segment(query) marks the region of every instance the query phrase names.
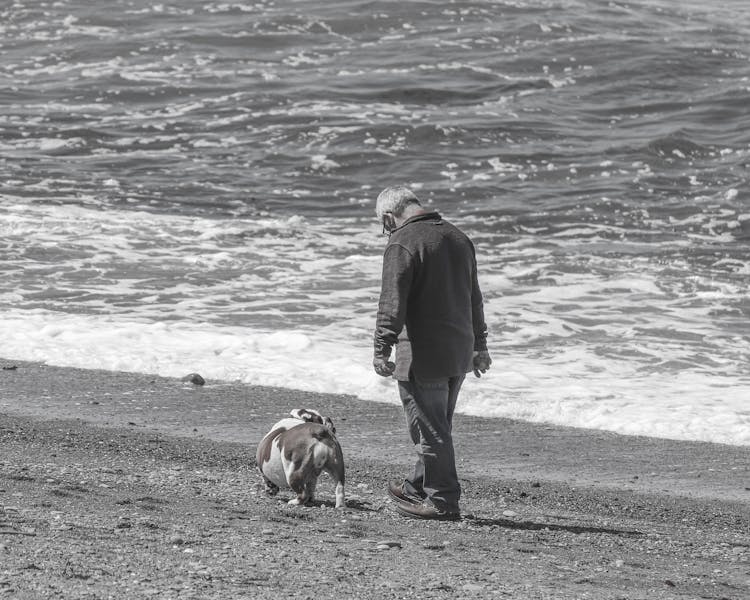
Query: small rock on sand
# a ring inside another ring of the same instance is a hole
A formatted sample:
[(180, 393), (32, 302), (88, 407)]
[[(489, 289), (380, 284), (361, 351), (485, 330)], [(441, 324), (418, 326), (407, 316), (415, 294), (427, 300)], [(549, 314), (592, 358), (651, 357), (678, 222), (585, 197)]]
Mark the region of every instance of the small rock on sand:
[(200, 374), (196, 373), (190, 373), (182, 378), (182, 381), (191, 383), (198, 386), (202, 386), (206, 383), (204, 378)]

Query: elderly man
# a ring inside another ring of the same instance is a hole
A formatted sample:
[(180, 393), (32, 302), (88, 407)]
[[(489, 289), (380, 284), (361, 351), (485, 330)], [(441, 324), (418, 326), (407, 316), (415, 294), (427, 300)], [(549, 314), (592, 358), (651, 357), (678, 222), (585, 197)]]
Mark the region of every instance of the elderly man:
[[(396, 378), (407, 422), (408, 432), (417, 450), (418, 457), (412, 474), (403, 481), (389, 484), (389, 492), (398, 511), (405, 516), (427, 519), (455, 520), (460, 518), (459, 498), (461, 490), (456, 471), (452, 432), (452, 419), (458, 395), (466, 373), (472, 370), (478, 376), (490, 368), (491, 360), (487, 351), (482, 296), (478, 283), (474, 246), (467, 236), (437, 213), (425, 210), (413, 192), (405, 187), (390, 187), (381, 192), (376, 201), (376, 213), (389, 237), (384, 254), (382, 285), (374, 339), (374, 369), (380, 376)], [(389, 360), (394, 345), (396, 349), (395, 363)]]

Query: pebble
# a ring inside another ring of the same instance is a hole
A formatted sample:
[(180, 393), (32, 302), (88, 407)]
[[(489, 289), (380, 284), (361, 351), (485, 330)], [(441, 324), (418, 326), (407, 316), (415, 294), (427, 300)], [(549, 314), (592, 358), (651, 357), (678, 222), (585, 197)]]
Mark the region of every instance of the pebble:
[(464, 585), (463, 584), (462, 588), (464, 591), (473, 592), (477, 592), (485, 590), (483, 585), (472, 583), (468, 583)]
[(275, 533), (273, 529), (263, 529), (261, 532), (262, 535), (267, 536), (271, 536)]
[(377, 546), (379, 547), (381, 546), (385, 546), (389, 548), (393, 547), (397, 548), (401, 548), (402, 546), (401, 542), (400, 542), (396, 540), (383, 540), (377, 542)]
[(442, 550), (446, 548), (445, 544), (433, 544), (425, 542), (422, 545), (423, 548), (429, 550)]
[(503, 511), (503, 516), (510, 518), (517, 517), (518, 515), (519, 514), (514, 511), (510, 510)]

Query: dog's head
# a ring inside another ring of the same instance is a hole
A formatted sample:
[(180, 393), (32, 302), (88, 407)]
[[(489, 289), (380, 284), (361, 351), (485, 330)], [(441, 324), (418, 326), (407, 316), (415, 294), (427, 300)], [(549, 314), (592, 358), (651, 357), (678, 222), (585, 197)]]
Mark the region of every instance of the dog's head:
[(331, 418), (322, 416), (317, 410), (305, 408), (303, 409), (295, 409), (290, 412), (291, 416), (302, 421), (321, 424), (335, 434), (336, 430)]

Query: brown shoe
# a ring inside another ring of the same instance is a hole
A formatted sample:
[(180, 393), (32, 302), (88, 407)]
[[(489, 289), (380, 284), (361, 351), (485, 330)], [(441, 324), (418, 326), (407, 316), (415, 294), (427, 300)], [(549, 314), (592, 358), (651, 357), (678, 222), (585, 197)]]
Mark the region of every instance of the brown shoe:
[(457, 521), (461, 519), (460, 511), (453, 511), (441, 510), (426, 502), (421, 502), (417, 504), (403, 501), (396, 501), (395, 506), (396, 510), (404, 516), (416, 519), (450, 521)]
[(388, 484), (388, 492), (391, 498), (398, 502), (404, 502), (412, 504), (420, 504), (423, 498), (406, 493), (404, 490), (403, 482), (393, 481)]

